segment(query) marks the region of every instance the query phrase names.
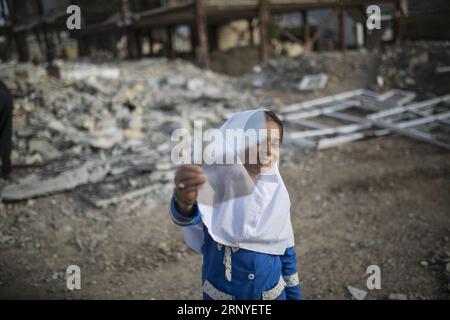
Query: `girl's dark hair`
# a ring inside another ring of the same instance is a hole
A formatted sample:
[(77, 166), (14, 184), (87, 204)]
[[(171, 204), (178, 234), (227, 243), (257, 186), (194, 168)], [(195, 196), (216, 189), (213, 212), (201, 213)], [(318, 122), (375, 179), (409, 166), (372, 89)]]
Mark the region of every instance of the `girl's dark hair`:
[(262, 125), (263, 125), (265, 129), (265, 124), (264, 122), (264, 126), (262, 123), (264, 118), (264, 120), (267, 121), (274, 121), (278, 126), (280, 130), (280, 142), (282, 142), (283, 138), (284, 127), (282, 122), (280, 118), (272, 111), (268, 110), (264, 110), (264, 117), (262, 111), (260, 112), (256, 112), (250, 117), (245, 125), (245, 126), (244, 130), (261, 128)]
[(280, 142), (282, 142), (283, 138), (284, 128), (283, 124), (281, 120), (273, 111), (267, 110), (265, 112), (266, 120), (271, 120), (275, 122), (279, 126), (280, 132)]

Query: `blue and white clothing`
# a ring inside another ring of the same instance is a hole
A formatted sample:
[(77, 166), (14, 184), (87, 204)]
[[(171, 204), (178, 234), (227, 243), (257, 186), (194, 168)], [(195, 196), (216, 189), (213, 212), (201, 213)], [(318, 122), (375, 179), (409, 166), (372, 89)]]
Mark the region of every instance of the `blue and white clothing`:
[(234, 299), (245, 300), (271, 300), (275, 299), (282, 300), (301, 300), (301, 288), (298, 276), (296, 262), (296, 253), (293, 246), (287, 248), (283, 255), (272, 254), (257, 252), (232, 246), (227, 246), (217, 242), (210, 235), (207, 228), (203, 223), (199, 207), (196, 202), (194, 206), (194, 214), (190, 217), (186, 217), (177, 211), (173, 197), (170, 203), (170, 215), (173, 221), (182, 228), (195, 228), (203, 236), (201, 250), (203, 257), (202, 275), (203, 293), (203, 299), (228, 300)]

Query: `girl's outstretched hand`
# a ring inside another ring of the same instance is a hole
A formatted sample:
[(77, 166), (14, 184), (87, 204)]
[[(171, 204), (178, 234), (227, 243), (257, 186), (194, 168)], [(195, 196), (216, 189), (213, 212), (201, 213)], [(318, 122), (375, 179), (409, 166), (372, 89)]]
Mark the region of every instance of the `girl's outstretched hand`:
[(192, 208), (197, 198), (198, 190), (206, 181), (206, 176), (204, 175), (202, 167), (195, 165), (183, 165), (176, 171), (174, 179), (175, 186), (176, 190), (175, 199), (178, 209), (184, 214), (189, 214), (192, 212)]

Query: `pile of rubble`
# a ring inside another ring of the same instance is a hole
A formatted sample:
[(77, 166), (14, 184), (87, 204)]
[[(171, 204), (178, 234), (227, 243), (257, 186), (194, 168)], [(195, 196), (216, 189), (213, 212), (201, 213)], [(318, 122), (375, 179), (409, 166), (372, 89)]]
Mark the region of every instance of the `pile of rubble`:
[(448, 84), (450, 80), (450, 41), (438, 41), (434, 42), (430, 41), (417, 41), (415, 42), (406, 42), (400, 46), (387, 46), (380, 55), (379, 71), (377, 75), (379, 83), (382, 88), (397, 88), (414, 91), (422, 98), (431, 98), (437, 95), (443, 95), (448, 93), (449, 88)]
[[(374, 82), (370, 76), (374, 71), (376, 64), (377, 53), (372, 53), (365, 50), (357, 50), (359, 51), (336, 52), (316, 52), (302, 55), (295, 57), (276, 57), (270, 60), (266, 66), (255, 66), (253, 72), (247, 74), (242, 77), (243, 83), (250, 87), (265, 89), (273, 89), (290, 92), (301, 92), (305, 90), (319, 90), (324, 89), (325, 85), (330, 82), (327, 86), (331, 89), (326, 92), (338, 92), (343, 90), (362, 86), (365, 87)], [(313, 88), (304, 88), (305, 79), (312, 76), (319, 77), (325, 80)], [(343, 84), (348, 84), (344, 88)]]
[(172, 130), (183, 127), (189, 128), (194, 120), (204, 120), (207, 126), (214, 127), (222, 123), (228, 114), (256, 104), (252, 96), (238, 89), (233, 79), (210, 72), (201, 70), (189, 63), (179, 60), (170, 62), (165, 59), (152, 59), (135, 62), (124, 62), (113, 66), (84, 63), (58, 63), (60, 78), (49, 77), (43, 67), (26, 64), (6, 64), (0, 68), (0, 76), (11, 89), (15, 98), (15, 106), (12, 162), (17, 166), (42, 167), (39, 172), (28, 175), (3, 188), (1, 194), (2, 201), (15, 201), (60, 191), (77, 188), (84, 197), (96, 206), (103, 206), (149, 193), (166, 194), (160, 190), (167, 190), (173, 173), (170, 157)]

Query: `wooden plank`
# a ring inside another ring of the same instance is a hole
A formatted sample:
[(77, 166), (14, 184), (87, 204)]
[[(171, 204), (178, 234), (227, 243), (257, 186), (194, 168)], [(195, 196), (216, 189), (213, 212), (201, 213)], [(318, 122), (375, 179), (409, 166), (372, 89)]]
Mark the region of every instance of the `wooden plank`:
[(289, 121), (294, 124), (300, 125), (300, 126), (312, 129), (321, 129), (330, 128), (327, 126), (316, 122), (305, 120), (300, 119), (297, 119)]
[(310, 47), (310, 28), (308, 18), (308, 12), (306, 9), (301, 11), (302, 17), (303, 29), (303, 33), (305, 45), (308, 49), (313, 49), (311, 48)]
[(450, 101), (450, 94), (444, 96), (438, 97), (424, 101), (419, 102), (410, 104), (411, 105), (397, 107), (386, 110), (384, 110), (368, 116), (368, 119), (372, 120), (379, 119), (390, 116), (403, 113), (408, 111), (411, 112), (421, 112), (418, 110), (425, 108), (429, 108), (434, 106), (440, 103)]
[(423, 125), (426, 124), (433, 122), (450, 118), (450, 112), (446, 112), (444, 113), (443, 113), (426, 117), (424, 117), (417, 119), (395, 123), (395, 125), (399, 127), (400, 128), (406, 128)]
[(431, 134), (425, 133), (413, 128), (400, 128), (394, 124), (390, 124), (377, 120), (373, 120), (372, 123), (376, 126), (382, 128), (389, 129), (389, 130), (397, 133), (417, 140), (422, 141), (450, 150), (450, 144), (434, 139)]
[(196, 54), (196, 60), (200, 67), (205, 69), (209, 69), (210, 65), (209, 53), (208, 42), (207, 27), (205, 13), (203, 5), (202, 0), (194, 0), (194, 30), (196, 34), (197, 43)]
[(337, 9), (338, 13), (339, 29), (339, 38), (340, 50), (342, 51), (346, 49), (346, 24), (345, 13), (343, 5), (339, 5)]
[(357, 123), (362, 124), (370, 123), (371, 122), (365, 119), (365, 118), (354, 116), (352, 115), (339, 112), (333, 112), (325, 115), (328, 117), (330, 117), (335, 119), (344, 121)]
[(391, 101), (394, 96), (400, 96), (395, 102), (396, 105), (401, 106), (406, 104), (410, 102), (415, 99), (416, 95), (414, 92), (396, 89), (392, 89), (383, 94), (378, 97), (378, 100), (385, 102), (390, 100), (391, 98)]
[(317, 145), (317, 149), (320, 150), (333, 147), (364, 138), (366, 136), (362, 133), (353, 133), (355, 134), (341, 135), (336, 137), (330, 138), (326, 138), (320, 139)]
[(332, 10), (320, 23), (316, 31), (311, 39), (311, 45), (313, 46), (315, 42), (319, 39), (326, 26), (331, 22), (331, 20), (335, 18), (337, 14), (336, 10)]
[(311, 110), (307, 110), (295, 113), (292, 113), (284, 116), (283, 119), (288, 120), (302, 119), (307, 118), (314, 117), (327, 114), (328, 113), (330, 113), (347, 109), (351, 107), (357, 106), (358, 101), (342, 101), (340, 102), (330, 106)]
[(358, 96), (364, 93), (366, 90), (362, 89), (353, 90), (334, 95), (324, 97), (303, 102), (281, 107), (281, 112), (286, 113), (304, 110), (324, 104), (334, 102), (338, 102), (343, 100), (347, 100)]
[(268, 43), (269, 42), (267, 30), (267, 25), (269, 21), (270, 17), (269, 8), (269, 0), (259, 0), (258, 10), (259, 24), (260, 37), (259, 56), (261, 64), (266, 64), (269, 58)]

